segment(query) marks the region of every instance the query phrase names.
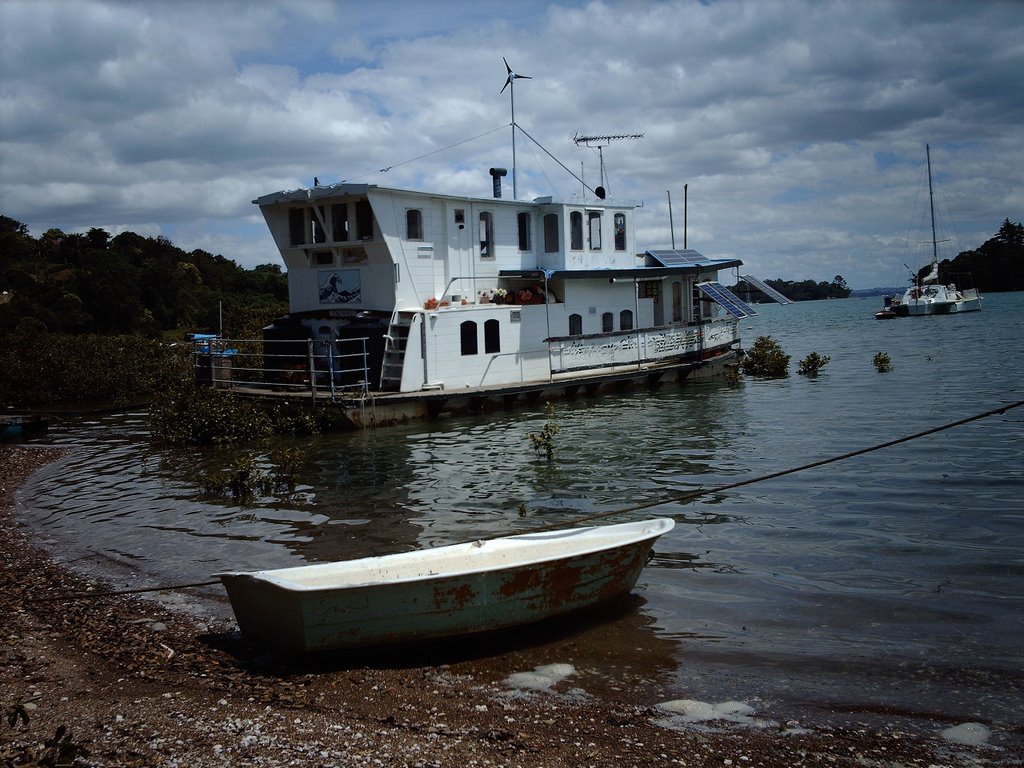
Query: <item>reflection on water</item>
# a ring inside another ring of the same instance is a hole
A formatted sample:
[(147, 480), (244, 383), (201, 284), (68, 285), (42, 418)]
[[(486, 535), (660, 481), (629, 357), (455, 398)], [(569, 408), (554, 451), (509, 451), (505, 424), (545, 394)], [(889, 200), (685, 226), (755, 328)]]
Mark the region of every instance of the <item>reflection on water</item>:
[[(225, 569), (257, 569), (379, 554), (523, 531), (744, 480), (884, 442), (1021, 399), (1024, 352), (1016, 335), (1024, 294), (988, 297), (983, 313), (880, 323), (872, 318), (876, 299), (764, 307), (744, 331), (749, 346), (757, 335), (773, 335), (796, 362), (813, 350), (832, 358), (820, 377), (677, 388), (556, 404), (556, 463), (535, 454), (527, 437), (549, 420), (543, 409), (394, 429), (276, 442), (304, 452), (293, 489), (240, 504), (203, 498), (202, 475), (227, 468), (237, 453), (225, 450), (172, 450), (149, 446), (141, 414), (88, 421), (51, 437), (78, 450), (43, 474), (25, 494), (25, 517), (67, 557), (139, 583), (192, 581)], [(761, 699), (781, 708), (810, 703), (835, 711), (889, 707), (913, 711), (934, 700), (941, 716), (1012, 723), (1024, 718), (1024, 667), (1019, 648), (1024, 612), (1024, 518), (1018, 501), (1024, 491), (1023, 409), (842, 462), (649, 510), (644, 515), (673, 517), (678, 523), (640, 579), (642, 607), (587, 631), (574, 647), (612, 681), (633, 648), (645, 648), (634, 671), (667, 688), (666, 698)], [(895, 370), (882, 376), (870, 362), (877, 350), (890, 354)], [(266, 447), (250, 449), (260, 469), (272, 472), (272, 451)]]

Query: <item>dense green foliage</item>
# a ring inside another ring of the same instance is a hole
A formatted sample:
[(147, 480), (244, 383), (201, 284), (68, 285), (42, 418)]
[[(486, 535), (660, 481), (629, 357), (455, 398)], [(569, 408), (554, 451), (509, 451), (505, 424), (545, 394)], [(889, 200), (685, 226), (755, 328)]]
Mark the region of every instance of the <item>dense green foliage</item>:
[(816, 378), (820, 372), (830, 361), (830, 356), (822, 355), (814, 350), (803, 359), (798, 362), (798, 374), (812, 378)]
[[(0, 330), (0, 406), (35, 407), (57, 404), (96, 403), (126, 405), (144, 400), (160, 388), (167, 368), (175, 364), (175, 358), (183, 357), (178, 349), (138, 336), (114, 336), (50, 334), (31, 326), (19, 333)], [(190, 367), (192, 358), (185, 356)]]
[(271, 405), (252, 399), (241, 398), (209, 386), (200, 386), (189, 380), (166, 387), (157, 392), (150, 409), (150, 431), (154, 439), (170, 443), (198, 445), (241, 443), (287, 433), (312, 433), (318, 431), (317, 422), (312, 413), (300, 406), (277, 403)]
[(788, 376), (788, 367), (790, 356), (786, 354), (779, 343), (770, 336), (760, 336), (755, 341), (752, 347), (746, 351), (741, 366), (744, 374), (767, 378), (783, 378)]
[(974, 286), (968, 282), (964, 287), (977, 287), (982, 294), (995, 292), (1024, 290), (1024, 225), (1005, 219), (997, 234), (975, 250), (961, 252), (954, 259), (941, 261), (939, 265), (939, 282), (954, 281), (961, 285), (961, 275), (970, 275)]
[(185, 252), (163, 237), (147, 238), (128, 231), (114, 237), (95, 227), (86, 234), (67, 234), (55, 228), (34, 239), (23, 224), (0, 214), (0, 330), (25, 332), (33, 329), (59, 333), (126, 334), (157, 338), (170, 331), (218, 331), (223, 308), (224, 336), (250, 338), (257, 335), (264, 321), (287, 312), (287, 277), (278, 265), (264, 265), (246, 271), (232, 260), (200, 250)]

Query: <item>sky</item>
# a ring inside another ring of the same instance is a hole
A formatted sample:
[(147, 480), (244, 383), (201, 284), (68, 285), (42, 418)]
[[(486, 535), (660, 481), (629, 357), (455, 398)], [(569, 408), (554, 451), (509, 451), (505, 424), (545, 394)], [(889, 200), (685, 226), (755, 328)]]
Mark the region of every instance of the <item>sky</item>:
[[(1024, 3), (1017, 0), (861, 0), (493, 1), (310, 0), (271, 2), (220, 0), (0, 0), (0, 214), (25, 223), (35, 237), (54, 227), (69, 233), (93, 228), (167, 238), (184, 250), (204, 249), (247, 266), (283, 264), (253, 199), (271, 192), (348, 181), (489, 198), (492, 166), (508, 167), (505, 196), (512, 196), (512, 94), (515, 100), (517, 197), (577, 195), (603, 178), (610, 198), (638, 201), (637, 244), (640, 249), (690, 246), (711, 258), (741, 258), (744, 272), (768, 279), (830, 281), (838, 274), (853, 288), (902, 285), (909, 266), (924, 264), (920, 226), (928, 210), (925, 146), (930, 144), (942, 256), (977, 247), (996, 233), (1004, 220), (1024, 220)], [(607, 141), (600, 151), (572, 141), (575, 136), (639, 136)], [(523, 78), (502, 93), (507, 74), (503, 58)]]

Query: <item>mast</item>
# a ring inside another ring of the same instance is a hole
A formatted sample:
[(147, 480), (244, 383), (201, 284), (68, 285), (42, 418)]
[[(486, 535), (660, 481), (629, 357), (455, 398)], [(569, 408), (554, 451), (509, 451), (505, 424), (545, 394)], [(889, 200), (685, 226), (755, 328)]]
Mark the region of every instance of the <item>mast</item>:
[(929, 189), (929, 197), (931, 221), (933, 256), (933, 269), (938, 264), (937, 251), (937, 242), (935, 218), (933, 195), (932, 178), (930, 156), (930, 146), (926, 143), (926, 151)]
[(513, 198), (517, 198), (516, 150), (515, 143), (515, 138), (516, 126), (514, 108), (514, 80), (519, 79), (533, 79), (529, 76), (521, 75), (514, 72), (508, 64), (507, 60), (503, 57), (507, 72), (507, 79), (501, 91), (502, 94), (506, 88), (510, 88), (511, 114), (512, 120), (511, 124), (512, 130), (512, 161)]

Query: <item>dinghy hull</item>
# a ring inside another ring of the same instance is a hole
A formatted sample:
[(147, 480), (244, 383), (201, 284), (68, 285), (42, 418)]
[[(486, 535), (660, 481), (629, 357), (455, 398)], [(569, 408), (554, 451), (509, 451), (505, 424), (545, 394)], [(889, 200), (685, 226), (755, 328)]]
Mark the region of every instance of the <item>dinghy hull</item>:
[(271, 571), (220, 574), (243, 635), (261, 645), (288, 653), (367, 647), (470, 634), (528, 624), (598, 604), (629, 592), (635, 585), (656, 539), (674, 526), (672, 519), (514, 536), (397, 555)]

